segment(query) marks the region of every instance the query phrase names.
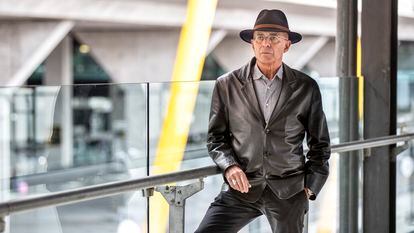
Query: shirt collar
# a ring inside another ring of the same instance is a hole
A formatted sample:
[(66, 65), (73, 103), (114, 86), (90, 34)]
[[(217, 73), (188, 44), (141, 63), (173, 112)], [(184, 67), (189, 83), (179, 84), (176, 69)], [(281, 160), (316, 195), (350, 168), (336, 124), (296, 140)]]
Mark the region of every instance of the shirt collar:
[[(253, 76), (253, 80), (257, 80), (263, 77), (264, 78), (265, 78), (264, 74), (261, 72), (257, 65), (257, 62), (254, 66)], [(282, 80), (283, 74), (283, 63), (278, 70), (275, 75), (277, 78), (278, 76), (280, 80)], [(274, 80), (273, 78), (272, 80)]]

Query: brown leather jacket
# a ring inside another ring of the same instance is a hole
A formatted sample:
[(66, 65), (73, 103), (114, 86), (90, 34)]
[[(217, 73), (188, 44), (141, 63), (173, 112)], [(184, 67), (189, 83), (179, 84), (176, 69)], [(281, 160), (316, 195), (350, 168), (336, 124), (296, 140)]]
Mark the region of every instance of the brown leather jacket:
[[(283, 64), (284, 73), (280, 95), (276, 95), (278, 100), (267, 125), (261, 112), (256, 96), (252, 80), (252, 71), (256, 61), (254, 57), (249, 63), (237, 70), (223, 75), (217, 79), (213, 93), (210, 114), (207, 145), (209, 153), (216, 164), (224, 171), (232, 165), (238, 165), (246, 174), (252, 186), (246, 194), (231, 189), (235, 194), (248, 201), (257, 201), (267, 184), (279, 198), (286, 199), (301, 191), (306, 187), (316, 194), (310, 199), (315, 199), (325, 182), (329, 174), (330, 140), (326, 121), (322, 106), (320, 90), (316, 82), (308, 76)], [(305, 135), (309, 149), (305, 159), (302, 145)]]

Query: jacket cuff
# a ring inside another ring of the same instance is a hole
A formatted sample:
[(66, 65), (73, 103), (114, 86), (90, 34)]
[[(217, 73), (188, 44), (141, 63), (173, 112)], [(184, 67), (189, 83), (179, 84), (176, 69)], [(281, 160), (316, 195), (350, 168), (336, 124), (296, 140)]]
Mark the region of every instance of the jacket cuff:
[(231, 166), (235, 165), (239, 166), (239, 165), (233, 157), (228, 155), (229, 156), (222, 156), (215, 159), (214, 161), (217, 165), (223, 172), (223, 173)]
[(315, 173), (311, 174), (307, 174), (306, 176), (305, 183), (305, 187), (311, 190), (313, 193), (314, 194), (309, 197), (310, 200), (315, 200), (320, 191), (325, 183), (327, 179), (327, 175), (317, 174), (318, 173)]
[(307, 193), (308, 195), (310, 200), (315, 200), (316, 199), (316, 195), (315, 194), (311, 189), (307, 188), (306, 191), (307, 189)]

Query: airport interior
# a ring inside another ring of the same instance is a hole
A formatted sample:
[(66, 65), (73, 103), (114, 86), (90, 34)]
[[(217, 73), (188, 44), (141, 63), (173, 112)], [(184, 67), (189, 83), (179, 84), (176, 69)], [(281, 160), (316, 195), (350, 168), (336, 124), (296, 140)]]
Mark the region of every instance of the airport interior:
[[(194, 232), (214, 198), (222, 189), (223, 177), (208, 154), (206, 143), (212, 93), (217, 78), (244, 65), (254, 56), (252, 46), (239, 38), (239, 31), (252, 27), (260, 9), (280, 9), (286, 13), (290, 28), (303, 35), (302, 41), (292, 45), (283, 58), (284, 63), (312, 77), (319, 84), (331, 142), (330, 175), (317, 199), (311, 202), (305, 221), (304, 233), (414, 233), (414, 0), (107, 0), (0, 0), (0, 233), (139, 233)], [(267, 219), (262, 216), (245, 226), (240, 233), (271, 233)]]

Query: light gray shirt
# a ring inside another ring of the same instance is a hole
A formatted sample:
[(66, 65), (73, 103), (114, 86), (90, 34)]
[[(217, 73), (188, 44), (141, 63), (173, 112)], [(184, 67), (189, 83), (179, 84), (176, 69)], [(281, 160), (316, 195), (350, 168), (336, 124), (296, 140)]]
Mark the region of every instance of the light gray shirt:
[(253, 82), (255, 89), (256, 95), (263, 115), (265, 119), (266, 125), (268, 122), (271, 114), (276, 105), (279, 93), (280, 93), (282, 85), (283, 69), (282, 65), (271, 80), (270, 80), (262, 73), (256, 64), (254, 67), (253, 76)]

